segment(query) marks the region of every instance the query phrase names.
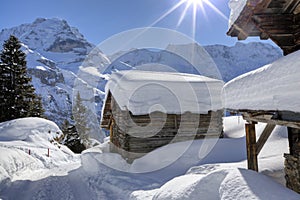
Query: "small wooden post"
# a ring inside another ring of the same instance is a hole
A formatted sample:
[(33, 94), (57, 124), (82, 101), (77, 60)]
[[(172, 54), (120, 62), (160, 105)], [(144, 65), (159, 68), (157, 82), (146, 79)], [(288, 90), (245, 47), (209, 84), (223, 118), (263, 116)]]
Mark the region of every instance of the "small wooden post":
[(258, 171), (257, 153), (256, 148), (256, 139), (255, 124), (251, 123), (252, 124), (248, 123), (245, 125), (246, 133), (246, 137), (247, 153), (248, 169), (255, 170), (253, 171)]
[(48, 147), (48, 152), (47, 156), (50, 157), (50, 149)]
[(113, 131), (114, 121), (115, 120), (111, 119), (112, 120), (110, 126), (110, 142), (114, 143), (113, 142), (113, 137), (114, 139)]
[(178, 129), (177, 116), (175, 113), (174, 118), (174, 122), (175, 128), (178, 132), (177, 128)]
[(28, 153), (30, 156), (31, 154), (31, 150), (29, 148)]

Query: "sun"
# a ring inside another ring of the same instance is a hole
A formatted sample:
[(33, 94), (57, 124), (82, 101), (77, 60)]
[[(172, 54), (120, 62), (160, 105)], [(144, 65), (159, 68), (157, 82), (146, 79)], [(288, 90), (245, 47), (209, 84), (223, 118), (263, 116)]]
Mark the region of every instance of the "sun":
[(192, 6), (201, 6), (199, 7), (203, 6), (203, 2), (206, 0), (187, 0), (187, 2), (191, 2), (189, 3), (194, 5)]
[(176, 27), (177, 29), (181, 24), (189, 11), (192, 10), (192, 37), (195, 39), (196, 28), (197, 24), (197, 11), (202, 12), (205, 17), (208, 9), (212, 10), (228, 22), (228, 18), (210, 1), (212, 0), (179, 0), (179, 2), (172, 7), (156, 20), (149, 26), (151, 27), (158, 23), (158, 22), (162, 20), (178, 8), (184, 5), (185, 6), (181, 14)]

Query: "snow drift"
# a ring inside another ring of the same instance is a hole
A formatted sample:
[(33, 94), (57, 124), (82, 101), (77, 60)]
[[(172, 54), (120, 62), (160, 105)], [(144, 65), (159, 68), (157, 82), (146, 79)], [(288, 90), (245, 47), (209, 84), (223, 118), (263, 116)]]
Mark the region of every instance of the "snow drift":
[(54, 122), (45, 119), (33, 117), (28, 117), (30, 118), (23, 118), (9, 121), (1, 123), (0, 126), (0, 141), (12, 141), (16, 140), (29, 141), (33, 138), (39, 137), (41, 140), (50, 141), (55, 139), (61, 137), (63, 133), (62, 132)]
[[(52, 168), (68, 162), (70, 160), (74, 159), (74, 154), (66, 147), (55, 142), (55, 139), (61, 137), (63, 133), (61, 131), (55, 123), (45, 119), (33, 117), (22, 118), (0, 123), (0, 182), (7, 179), (11, 179), (13, 180), (26, 177), (26, 178), (34, 176), (35, 174), (30, 173), (31, 171)], [(49, 150), (49, 157), (48, 154), (48, 148)]]
[(169, 200), (167, 199), (180, 200), (199, 199), (212, 200), (221, 199), (219, 200), (232, 199), (265, 199), (280, 200), (285, 199), (294, 200), (299, 199), (299, 195), (275, 182), (274, 182), (267, 177), (256, 172), (244, 169), (224, 166), (225, 165), (205, 165), (203, 166), (191, 168), (186, 175), (180, 176), (173, 179), (165, 184), (160, 188), (148, 191), (142, 191), (142, 190), (133, 192), (130, 196), (132, 200)]

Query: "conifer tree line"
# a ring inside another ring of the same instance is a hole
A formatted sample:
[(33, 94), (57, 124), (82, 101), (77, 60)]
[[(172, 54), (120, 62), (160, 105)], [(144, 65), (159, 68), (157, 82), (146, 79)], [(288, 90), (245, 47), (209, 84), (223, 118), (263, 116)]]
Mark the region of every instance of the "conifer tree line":
[(17, 37), (11, 35), (8, 40), (4, 41), (3, 48), (0, 54), (0, 122), (6, 121), (18, 118), (27, 117), (42, 117), (44, 111), (42, 105), (41, 98), (35, 94), (35, 89), (31, 82), (31, 78), (28, 76), (27, 71), (26, 55), (21, 49), (21, 44)]

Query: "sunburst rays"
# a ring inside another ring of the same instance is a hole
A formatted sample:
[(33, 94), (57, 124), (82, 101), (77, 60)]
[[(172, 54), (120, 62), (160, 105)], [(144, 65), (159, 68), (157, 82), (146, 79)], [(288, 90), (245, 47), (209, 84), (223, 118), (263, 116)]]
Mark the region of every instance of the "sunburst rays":
[(193, 39), (195, 39), (196, 35), (197, 23), (197, 14), (200, 10), (208, 21), (207, 16), (206, 11), (207, 13), (206, 7), (207, 7), (216, 13), (225, 20), (228, 21), (228, 18), (209, 0), (180, 0), (178, 3), (173, 6), (162, 15), (150, 25), (150, 28), (154, 26), (176, 10), (177, 9), (182, 6), (184, 6), (184, 8), (180, 16), (176, 26), (177, 30), (181, 25), (187, 15), (187, 14), (190, 10), (192, 13), (192, 18), (191, 22), (192, 34)]

